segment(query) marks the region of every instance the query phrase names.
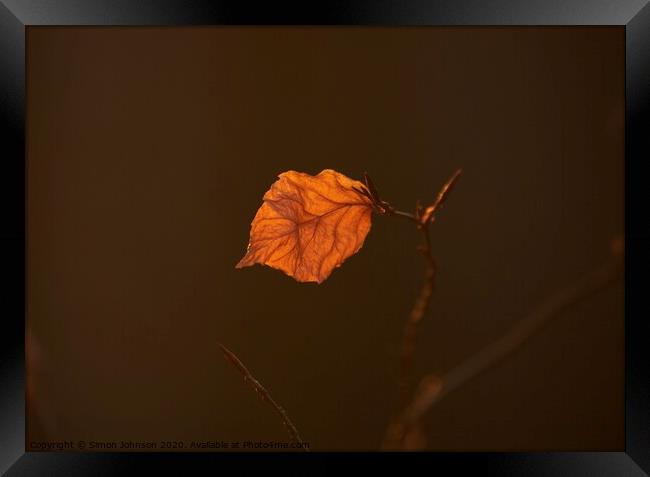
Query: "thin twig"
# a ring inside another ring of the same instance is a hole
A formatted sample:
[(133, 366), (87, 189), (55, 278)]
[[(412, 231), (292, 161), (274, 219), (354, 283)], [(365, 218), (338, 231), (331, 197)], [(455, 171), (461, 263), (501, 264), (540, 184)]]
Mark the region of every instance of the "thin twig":
[(226, 360), (243, 375), (244, 381), (249, 383), (263, 401), (266, 401), (274, 410), (278, 414), (282, 421), (293, 442), (297, 443), (304, 451), (310, 451), (301, 438), (298, 431), (283, 408), (277, 404), (266, 389), (249, 371), (237, 356), (220, 343), (218, 344)]
[[(622, 269), (621, 250), (615, 250), (615, 260), (586, 276), (571, 286), (557, 293), (541, 304), (529, 315), (513, 326), (506, 334), (477, 353), (441, 377), (429, 375), (422, 380), (414, 398), (399, 417), (388, 428), (383, 447), (387, 449), (403, 448), (404, 441), (411, 431), (419, 428), (421, 419), (430, 408), (448, 394), (499, 363), (506, 357), (517, 350), (540, 329), (563, 311), (577, 304), (613, 283), (621, 276)], [(616, 243), (613, 247), (618, 247), (621, 243)]]
[(425, 209), (422, 215), (419, 214), (420, 207), (416, 207), (416, 215), (392, 210), (393, 215), (401, 215), (416, 221), (418, 229), (423, 233), (423, 243), (419, 248), (426, 262), (425, 280), (404, 327), (400, 359), (399, 386), (400, 402), (405, 405), (410, 394), (412, 375), (413, 361), (416, 347), (419, 324), (430, 305), (435, 287), (435, 281), (437, 269), (437, 264), (432, 254), (429, 224), (435, 220), (435, 214), (444, 203), (453, 187), (461, 175), (461, 171), (459, 168), (443, 186), (438, 194), (434, 203)]
[(435, 287), (435, 282), (437, 267), (435, 260), (431, 253), (430, 238), (428, 226), (420, 227), (424, 238), (423, 244), (419, 249), (425, 258), (426, 262), (425, 280), (418, 296), (404, 326), (400, 358), (399, 381), (400, 402), (405, 404), (410, 392), (411, 387), (413, 362), (417, 341), (417, 337), (420, 323), (431, 302), (431, 300)]
[(398, 210), (392, 210), (392, 215), (400, 216), (408, 219), (417, 223), (419, 223), (418, 218), (413, 214), (406, 212)]

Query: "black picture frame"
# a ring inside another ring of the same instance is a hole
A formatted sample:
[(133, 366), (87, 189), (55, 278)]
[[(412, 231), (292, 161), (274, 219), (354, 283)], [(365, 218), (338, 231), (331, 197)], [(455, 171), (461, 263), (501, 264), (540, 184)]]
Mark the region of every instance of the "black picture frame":
[[(161, 0), (156, 1), (100, 0), (3, 0), (0, 4), (0, 111), (3, 133), (0, 166), (1, 241), (2, 315), (0, 354), (0, 470), (10, 476), (27, 475), (119, 475), (148, 472), (159, 465), (183, 475), (194, 475), (196, 466), (212, 465), (216, 472), (225, 462), (240, 465), (248, 460), (291, 461), (305, 465), (327, 466), (330, 462), (360, 464), (372, 458), (389, 467), (404, 470), (404, 465), (422, 465), (434, 472), (446, 467), (461, 475), (471, 471), (506, 476), (513, 475), (640, 476), (650, 472), (650, 327), (648, 320), (650, 307), (644, 296), (644, 274), (650, 262), (650, 222), (645, 204), (650, 195), (646, 186), (650, 148), (650, 7), (647, 0), (522, 0), (316, 1), (289, 6), (276, 2), (248, 2)], [(472, 453), (407, 453), (345, 454), (209, 454), (25, 453), (25, 367), (24, 352), (25, 284), (25, 166), (25, 34), (30, 25), (300, 25), (617, 25), (626, 28), (625, 236), (626, 424), (625, 452)]]

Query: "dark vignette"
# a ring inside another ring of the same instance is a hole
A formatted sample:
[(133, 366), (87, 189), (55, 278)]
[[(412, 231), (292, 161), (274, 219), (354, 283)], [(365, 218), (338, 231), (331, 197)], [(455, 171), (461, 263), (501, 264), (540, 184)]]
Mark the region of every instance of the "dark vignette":
[[(478, 0), (426, 2), (422, 0), (407, 2), (369, 1), (312, 3), (309, 8), (286, 9), (274, 4), (212, 2), (148, 1), (143, 2), (66, 0), (54, 5), (44, 0), (28, 1), (7, 0), (0, 8), (0, 66), (0, 113), (5, 134), (0, 189), (2, 196), (2, 299), (6, 318), (3, 325), (0, 368), (3, 390), (0, 418), (2, 433), (0, 448), (0, 469), (6, 470), (18, 459), (7, 475), (111, 475), (148, 470), (160, 464), (178, 469), (205, 465), (240, 464), (253, 458), (277, 461), (292, 458), (306, 464), (332, 462), (334, 455), (323, 454), (312, 456), (246, 455), (24, 454), (24, 266), (25, 254), (24, 213), (25, 181), (24, 168), (25, 78), (24, 73), (25, 25), (139, 25), (245, 24), (454, 25), (587, 25), (626, 24), (626, 284), (626, 453), (471, 454), (447, 453), (409, 455), (375, 454), (384, 464), (402, 467), (408, 457), (439, 471), (440, 466), (461, 470), (490, 471), (496, 475), (643, 475), (639, 467), (650, 470), (650, 386), (649, 353), (645, 342), (650, 333), (640, 279), (648, 260), (649, 226), (643, 208), (647, 194), (644, 183), (650, 149), (648, 100), (650, 96), (650, 10), (645, 0), (618, 1), (592, 0), (522, 2), (499, 0), (487, 4)], [(361, 454), (336, 455), (347, 464), (360, 463)]]

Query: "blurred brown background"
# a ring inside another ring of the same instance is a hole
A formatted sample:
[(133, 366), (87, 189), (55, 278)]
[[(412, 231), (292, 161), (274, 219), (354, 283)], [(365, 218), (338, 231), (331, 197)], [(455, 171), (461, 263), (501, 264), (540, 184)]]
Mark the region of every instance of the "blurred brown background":
[[(251, 219), (278, 173), (290, 169), (313, 173), (331, 167), (357, 179), (368, 170), (387, 200), (409, 211), (417, 199), (430, 200), (456, 167), (465, 173), (433, 229), (433, 248), (440, 265), (439, 285), (420, 334), (416, 373), (445, 372), (503, 333), (545, 298), (597, 267), (608, 258), (610, 239), (623, 231), (624, 99), (624, 29), (612, 27), (542, 28), (349, 28), (327, 27), (71, 28), (28, 28), (28, 440), (288, 440), (279, 419), (222, 359), (217, 341), (235, 351), (287, 411), (313, 450), (376, 450), (397, 402), (396, 365), (403, 324), (423, 279), (423, 261), (415, 249), (420, 235), (405, 222), (377, 216), (364, 247), (321, 285), (300, 284), (270, 268), (234, 269), (246, 247)], [(622, 450), (624, 443), (623, 283), (619, 283), (562, 315), (516, 354), (439, 403), (428, 416), (429, 448), (437, 450)]]

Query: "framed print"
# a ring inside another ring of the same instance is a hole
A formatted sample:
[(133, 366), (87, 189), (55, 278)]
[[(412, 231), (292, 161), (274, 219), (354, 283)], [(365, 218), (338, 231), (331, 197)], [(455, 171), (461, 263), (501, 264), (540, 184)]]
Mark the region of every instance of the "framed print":
[(242, 465), (251, 460), (303, 465), (362, 464), (375, 459), (398, 470), (410, 464), (502, 475), (648, 475), (650, 434), (647, 307), (643, 293), (648, 229), (645, 210), (650, 70), (650, 10), (645, 1), (503, 2), (384, 2), (316, 3), (308, 9), (254, 3), (164, 1), (138, 6), (125, 2), (5, 2), (0, 7), (0, 92), (3, 127), (3, 338), (0, 467), (8, 475), (121, 475), (161, 468), (192, 474), (198, 466)]

